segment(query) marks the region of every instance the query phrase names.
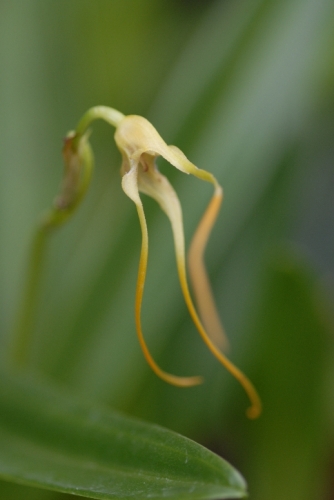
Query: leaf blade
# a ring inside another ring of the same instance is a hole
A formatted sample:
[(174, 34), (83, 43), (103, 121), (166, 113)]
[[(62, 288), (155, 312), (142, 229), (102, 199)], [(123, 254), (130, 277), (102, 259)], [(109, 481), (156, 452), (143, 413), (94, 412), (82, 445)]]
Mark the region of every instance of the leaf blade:
[(193, 499), (239, 498), (246, 495), (244, 479), (228, 463), (199, 445), (168, 430), (78, 401), (69, 398), (47, 387), (28, 383), (3, 373), (0, 378), (0, 476), (4, 479), (25, 484), (98, 499), (162, 498)]

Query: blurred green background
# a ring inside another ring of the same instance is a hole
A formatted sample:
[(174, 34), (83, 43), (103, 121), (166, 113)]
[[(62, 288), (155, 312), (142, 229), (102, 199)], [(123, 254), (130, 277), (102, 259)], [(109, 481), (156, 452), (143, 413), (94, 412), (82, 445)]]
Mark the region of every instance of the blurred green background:
[[(1, 361), (6, 363), (34, 225), (41, 212), (51, 204), (62, 176), (61, 140), (91, 105), (105, 104), (128, 114), (142, 114), (152, 121), (167, 143), (177, 144), (196, 165), (212, 172), (224, 187), (225, 201), (205, 255), (217, 303), (231, 343), (230, 357), (253, 380), (263, 400), (264, 412), (257, 422), (245, 418), (246, 397), (236, 381), (212, 357), (201, 342), (188, 315), (178, 285), (171, 233), (165, 216), (151, 200), (144, 199), (150, 238), (149, 269), (143, 308), (144, 333), (154, 357), (165, 370), (182, 375), (204, 375), (205, 385), (187, 390), (170, 387), (156, 377), (146, 364), (136, 338), (133, 309), (141, 235), (134, 206), (120, 190), (120, 156), (113, 142), (113, 130), (102, 122), (93, 125), (92, 143), (96, 158), (96, 172), (87, 198), (70, 222), (53, 236), (43, 280), (29, 369), (43, 378), (78, 394), (175, 430), (211, 448), (239, 468), (249, 483), (250, 499), (333, 499), (334, 400), (333, 341), (334, 235), (334, 5), (332, 0), (231, 0), (206, 1), (166, 0), (57, 0), (2, 0), (0, 4), (0, 291)], [(174, 171), (161, 161), (160, 167), (173, 182), (183, 205), (187, 243), (211, 195), (210, 187)], [(59, 499), (67, 496), (4, 483), (0, 484), (0, 497), (8, 499)]]

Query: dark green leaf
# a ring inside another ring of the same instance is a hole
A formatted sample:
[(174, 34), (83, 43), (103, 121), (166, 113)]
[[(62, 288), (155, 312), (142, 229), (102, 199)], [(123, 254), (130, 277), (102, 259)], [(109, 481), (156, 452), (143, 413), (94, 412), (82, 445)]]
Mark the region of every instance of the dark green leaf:
[(246, 496), (244, 479), (226, 462), (201, 446), (168, 430), (70, 399), (49, 388), (41, 387), (34, 381), (33, 385), (2, 373), (0, 380), (0, 477), (28, 485), (61, 491), (98, 499), (162, 498), (189, 499), (238, 498)]

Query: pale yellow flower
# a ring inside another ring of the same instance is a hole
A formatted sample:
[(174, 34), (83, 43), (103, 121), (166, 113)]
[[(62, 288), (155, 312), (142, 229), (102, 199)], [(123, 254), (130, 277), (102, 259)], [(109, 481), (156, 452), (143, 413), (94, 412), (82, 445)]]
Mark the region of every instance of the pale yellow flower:
[[(204, 342), (213, 354), (242, 385), (249, 397), (252, 405), (247, 411), (249, 418), (256, 418), (261, 412), (261, 402), (255, 388), (245, 375), (231, 363), (219, 347), (227, 347), (227, 340), (219, 318), (204, 264), (204, 253), (207, 241), (221, 205), (223, 193), (220, 185), (212, 174), (195, 166), (177, 147), (167, 145), (150, 122), (140, 116), (125, 116), (117, 110), (103, 106), (97, 106), (88, 110), (80, 121), (75, 131), (70, 132), (65, 139), (63, 153), (65, 167), (62, 185), (52, 207), (44, 214), (37, 229), (32, 247), (29, 270), (15, 337), (13, 352), (13, 359), (16, 364), (22, 366), (27, 363), (28, 349), (32, 335), (36, 302), (41, 272), (41, 264), (47, 237), (52, 229), (64, 223), (73, 213), (84, 196), (89, 185), (94, 165), (93, 156), (89, 143), (89, 126), (95, 119), (103, 119), (116, 128), (115, 140), (122, 156), (122, 188), (127, 195), (136, 205), (141, 227), (142, 241), (135, 304), (135, 317), (137, 333), (143, 353), (152, 370), (163, 380), (176, 386), (186, 387), (200, 384), (203, 380), (201, 376), (183, 377), (170, 374), (162, 370), (153, 359), (144, 339), (141, 322), (141, 312), (148, 257), (148, 231), (142, 202), (139, 193), (144, 193), (155, 199), (170, 220), (174, 241), (178, 274), (184, 298), (193, 321)], [(214, 194), (199, 224), (190, 247), (189, 256), (189, 269), (199, 314), (196, 310), (188, 287), (185, 262), (185, 247), (181, 205), (176, 193), (166, 177), (159, 172), (156, 162), (157, 156), (162, 156), (173, 166), (182, 172), (213, 184)]]
[[(261, 413), (261, 403), (256, 391), (251, 383), (239, 369), (233, 365), (219, 349), (217, 344), (225, 339), (224, 333), (216, 309), (203, 261), (203, 255), (208, 237), (217, 215), (222, 199), (222, 189), (212, 174), (194, 166), (177, 147), (167, 145), (150, 122), (141, 116), (129, 115), (121, 118), (116, 125), (115, 141), (122, 155), (122, 165), (121, 169), (123, 190), (136, 205), (142, 232), (142, 244), (137, 285), (135, 308), (137, 334), (145, 357), (154, 372), (166, 382), (183, 387), (196, 385), (202, 382), (202, 377), (180, 377), (165, 372), (156, 364), (149, 351), (144, 339), (141, 323), (141, 311), (148, 256), (148, 231), (143, 207), (139, 192), (145, 193), (156, 200), (169, 219), (172, 227), (179, 278), (184, 298), (193, 321), (203, 340), (214, 355), (239, 381), (246, 391), (252, 403), (247, 412), (249, 417), (255, 418)], [(213, 184), (214, 194), (194, 236), (189, 255), (190, 266), (192, 281), (201, 318), (197, 313), (190, 294), (187, 280), (185, 262), (185, 248), (181, 206), (176, 193), (166, 177), (159, 172), (155, 161), (158, 156), (162, 156), (172, 165), (181, 171)]]
[[(170, 220), (173, 234), (178, 274), (184, 298), (193, 321), (204, 342), (213, 354), (242, 385), (249, 397), (252, 404), (247, 413), (250, 418), (256, 418), (261, 412), (261, 402), (255, 388), (245, 375), (228, 360), (219, 347), (227, 347), (227, 340), (218, 315), (205, 267), (203, 257), (207, 241), (221, 204), (223, 195), (222, 188), (212, 174), (195, 166), (177, 147), (167, 145), (150, 122), (140, 116), (125, 116), (117, 110), (103, 106), (97, 106), (90, 109), (83, 117), (74, 132), (70, 132), (65, 142), (64, 150), (65, 170), (62, 190), (46, 220), (48, 226), (55, 226), (67, 218), (78, 204), (87, 189), (93, 166), (93, 157), (89, 146), (87, 129), (94, 119), (103, 119), (116, 128), (115, 140), (122, 156), (122, 188), (127, 195), (136, 205), (141, 227), (142, 241), (135, 304), (135, 316), (137, 333), (143, 353), (152, 370), (163, 380), (174, 385), (184, 387), (200, 384), (203, 380), (201, 376), (183, 377), (170, 374), (162, 370), (153, 359), (144, 339), (141, 322), (141, 312), (148, 257), (148, 231), (142, 202), (139, 193), (144, 193), (155, 199)], [(175, 191), (166, 177), (160, 173), (155, 161), (158, 156), (162, 156), (173, 166), (182, 172), (213, 184), (214, 190), (213, 196), (194, 235), (189, 252), (189, 266), (191, 279), (199, 313), (197, 313), (188, 286), (185, 262), (185, 247), (181, 205)]]

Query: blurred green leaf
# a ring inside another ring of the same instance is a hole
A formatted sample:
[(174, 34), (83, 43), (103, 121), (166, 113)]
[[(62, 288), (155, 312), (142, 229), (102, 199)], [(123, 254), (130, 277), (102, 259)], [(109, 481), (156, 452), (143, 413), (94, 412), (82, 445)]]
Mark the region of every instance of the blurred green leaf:
[(190, 499), (237, 498), (245, 496), (245, 484), (241, 475), (225, 461), (194, 442), (159, 427), (151, 425), (65, 397), (49, 388), (41, 387), (34, 381), (30, 384), (1, 372), (0, 383), (0, 475), (3, 479), (98, 499), (163, 498)]
[[(262, 418), (250, 425), (240, 426), (236, 420), (231, 423), (232, 433), (242, 443), (241, 450), (245, 467), (251, 479), (249, 487), (252, 495), (259, 500), (271, 499), (304, 500), (323, 497), (320, 492), (325, 468), (324, 453), (328, 431), (325, 415), (327, 402), (326, 396), (327, 353), (332, 332), (325, 297), (309, 268), (307, 261), (295, 250), (287, 248), (271, 259), (265, 274), (263, 290), (253, 323), (253, 342), (251, 347), (254, 353), (252, 377), (256, 382), (263, 400), (264, 410)], [(239, 412), (241, 404), (238, 400), (234, 412)]]

